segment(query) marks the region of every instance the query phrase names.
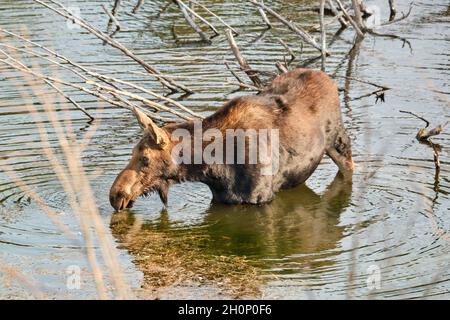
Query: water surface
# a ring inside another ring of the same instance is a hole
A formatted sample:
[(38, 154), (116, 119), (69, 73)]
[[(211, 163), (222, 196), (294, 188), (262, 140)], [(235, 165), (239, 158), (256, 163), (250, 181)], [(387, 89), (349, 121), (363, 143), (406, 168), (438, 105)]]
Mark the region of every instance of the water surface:
[[(408, 38), (410, 45), (397, 39), (367, 36), (361, 44), (353, 49), (354, 32), (349, 29), (333, 37), (335, 30), (329, 30), (332, 56), (327, 60), (326, 70), (329, 74), (363, 79), (392, 88), (386, 92), (386, 103), (375, 103), (375, 96), (365, 96), (376, 89), (368, 84), (336, 77), (339, 87), (348, 91), (341, 92), (343, 117), (352, 139), (356, 170), (352, 184), (345, 184), (335, 177), (337, 169), (327, 157), (305, 185), (279, 194), (273, 203), (259, 207), (212, 205), (209, 189), (202, 184), (188, 183), (171, 187), (168, 211), (164, 211), (157, 195), (140, 200), (128, 214), (143, 221), (145, 228), (163, 233), (170, 238), (190, 233), (207, 239), (199, 248), (214, 256), (244, 257), (258, 269), (262, 284), (261, 295), (267, 298), (421, 298), (450, 298), (450, 245), (448, 241), (450, 229), (449, 130), (432, 140), (440, 145), (441, 173), (436, 178), (432, 148), (416, 141), (414, 137), (423, 122), (398, 111), (406, 110), (425, 115), (434, 127), (449, 120), (449, 9), (447, 1), (417, 1), (409, 19), (379, 30)], [(197, 112), (208, 115), (230, 98), (251, 92), (236, 92), (237, 87), (226, 83), (234, 80), (223, 64), (224, 59), (233, 60), (220, 24), (215, 22), (222, 32), (210, 45), (199, 43), (174, 5), (165, 9), (164, 1), (148, 1), (136, 18), (125, 13), (131, 11), (132, 3), (126, 0), (119, 18), (124, 29), (116, 35), (117, 39), (164, 73), (179, 76), (179, 81), (195, 91), (191, 96), (171, 95)], [(85, 298), (95, 296), (95, 288), (90, 277), (83, 280), (83, 290), (73, 291), (66, 288), (66, 268), (72, 264), (87, 268), (83, 242), (69, 239), (47, 219), (45, 213), (3, 172), (0, 176), (0, 261), (16, 267), (35, 280), (41, 290), (49, 297)], [(35, 189), (48, 204), (60, 212), (65, 223), (76, 226), (67, 198), (42, 151), (35, 120), (26, 113), (24, 96), (33, 96), (27, 82), (15, 72), (2, 65), (0, 71), (0, 154), (24, 181)], [(0, 1), (0, 27), (20, 33), (85, 65), (121, 71), (120, 78), (128, 79), (161, 93), (166, 93), (151, 77), (140, 74), (141, 68), (113, 48), (106, 46), (84, 30), (68, 28), (64, 19), (29, 1)], [(108, 201), (108, 190), (116, 175), (127, 163), (133, 146), (140, 137), (140, 131), (131, 113), (125, 110), (108, 106), (91, 96), (69, 89), (68, 93), (93, 114), (102, 118), (92, 140), (83, 154), (83, 161), (96, 194), (98, 206), (105, 223), (109, 225), (113, 212)], [(301, 45), (298, 38), (278, 24), (268, 32), (253, 7), (238, 1), (207, 1), (201, 1), (242, 33), (236, 39), (253, 68), (276, 73), (275, 62), (283, 60), (286, 53), (277, 41), (279, 36), (299, 52)], [(301, 1), (265, 1), (274, 9), (303, 25), (317, 24), (317, 15), (310, 12), (299, 13), (298, 8), (312, 4)], [(107, 19), (99, 6), (107, 1), (66, 1), (72, 7), (80, 7), (82, 16), (104, 31)], [(117, 238), (121, 259), (132, 287), (139, 288), (143, 277), (135, 258)], [(81, 137), (91, 125), (82, 114), (61, 98), (57, 103), (63, 117), (70, 117), (75, 131)], [(0, 277), (0, 297), (29, 298), (29, 292), (19, 283)], [(381, 287), (372, 290), (367, 287), (367, 276), (373, 269), (381, 271)], [(302, 66), (318, 54), (307, 46), (292, 66)], [(39, 60), (40, 69), (71, 80), (75, 79), (62, 70), (56, 72), (43, 60)], [(385, 1), (366, 1), (372, 5), (380, 5), (383, 19), (388, 17)], [(18, 46), (20, 42), (2, 34), (0, 42)], [(57, 137), (48, 123), (51, 144), (57, 144)], [(409, 4), (400, 0), (399, 11), (406, 11)], [(320, 61), (312, 60), (308, 67), (320, 68)], [(33, 97), (36, 107), (40, 108), (38, 97)]]

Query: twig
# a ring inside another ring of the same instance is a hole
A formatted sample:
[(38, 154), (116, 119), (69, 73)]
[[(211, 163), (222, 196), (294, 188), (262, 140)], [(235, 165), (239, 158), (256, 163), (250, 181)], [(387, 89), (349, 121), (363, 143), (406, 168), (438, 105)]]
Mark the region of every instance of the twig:
[(142, 66), (146, 70), (152, 75), (156, 77), (160, 83), (173, 91), (177, 91), (180, 89), (186, 92), (192, 93), (192, 91), (186, 87), (172, 80), (173, 79), (166, 78), (160, 72), (140, 58), (116, 40), (111, 38), (107, 35), (80, 18), (75, 16), (68, 11), (63, 5), (58, 2), (54, 0), (47, 0), (52, 3), (58, 5), (63, 11), (57, 9), (51, 6), (40, 0), (33, 0), (33, 1), (42, 5), (56, 13), (68, 19), (74, 20), (78, 24), (85, 29), (110, 45), (115, 48), (119, 50)]
[(202, 30), (194, 21), (188, 12), (186, 8), (180, 0), (173, 0), (178, 6), (182, 13), (186, 21), (195, 32), (200, 36), (201, 40), (205, 42), (209, 42), (210, 40), (209, 38)]
[(289, 71), (284, 65), (279, 62), (276, 62), (276, 66), (278, 70), (282, 73), (287, 73)]
[(215, 36), (219, 35), (219, 33), (217, 29), (210, 23), (208, 21), (198, 14), (191, 8), (182, 2), (181, 0), (177, 0), (186, 10), (192, 13), (192, 15), (196, 17), (208, 26), (215, 34)]
[(237, 60), (242, 70), (247, 74), (250, 79), (255, 85), (256, 87), (260, 88), (264, 87), (262, 82), (258, 76), (255, 71), (251, 70), (251, 69), (247, 61), (242, 55), (239, 48), (236, 43), (232, 33), (232, 29), (228, 29), (226, 32), (227, 39), (235, 57)]
[(53, 88), (70, 102), (78, 109), (83, 112), (86, 116), (88, 116), (90, 120), (89, 122), (91, 122), (95, 120), (96, 119), (92, 116), (82, 107), (75, 101), (70, 97), (66, 95), (63, 91), (56, 86), (54, 84), (47, 80), (45, 80), (46, 83)]
[(364, 22), (363, 22), (361, 10), (360, 3), (361, 0), (352, 0), (352, 5), (355, 19), (354, 20), (360, 30), (364, 30)]
[(393, 21), (396, 15), (397, 10), (396, 9), (396, 0), (389, 0), (390, 12), (390, 14), (389, 21)]
[(281, 39), (278, 39), (279, 42), (286, 50), (291, 56), (291, 60), (295, 60), (296, 56), (292, 49)]
[(235, 71), (232, 69), (227, 61), (224, 61), (224, 65), (225, 64), (227, 68), (236, 79), (239, 83), (244, 83), (244, 81), (242, 81)]
[[(116, 24), (116, 28), (116, 32), (120, 30), (120, 25), (117, 24), (117, 20), (115, 17), (117, 14), (120, 7), (121, 1), (122, 0), (115, 0), (114, 3), (114, 4), (110, 14), (108, 10), (106, 10), (106, 11), (109, 17), (108, 26), (107, 28), (109, 29), (113, 22)], [(74, 23), (76, 23), (75, 20)]]
[(354, 77), (350, 76), (347, 76), (333, 75), (333, 77), (342, 78), (349, 80), (355, 81), (363, 83), (368, 84), (381, 89), (385, 91), (392, 89), (386, 86), (377, 84), (369, 81)]
[(144, 3), (144, 0), (138, 0), (135, 6), (132, 11), (133, 14), (136, 14)]
[(394, 34), (384, 33), (380, 33), (372, 29), (367, 29), (367, 32), (370, 34), (374, 36), (385, 37), (393, 39), (398, 39), (402, 41), (403, 42), (403, 46), (401, 47), (404, 47), (405, 43), (408, 44), (411, 54), (413, 50), (411, 44), (409, 40), (401, 36), (396, 35)]
[(193, 0), (187, 0), (191, 3), (193, 3), (199, 6), (205, 10), (207, 12), (218, 19), (222, 24), (233, 31), (234, 35), (236, 35), (237, 36), (239, 34), (234, 28), (224, 21), (221, 17), (217, 15), (202, 4), (197, 1)]
[(413, 112), (400, 110), (399, 112), (413, 115), (415, 117), (425, 122), (426, 124), (425, 128), (428, 128), (430, 124), (430, 122), (424, 118), (414, 113)]
[[(262, 3), (260, 3), (255, 0), (249, 0), (252, 4), (259, 7), (263, 9), (269, 14), (276, 18), (277, 19), (295, 33), (303, 40), (315, 48), (320, 51), (322, 50), (321, 46), (304, 30), (296, 25), (290, 22), (285, 18), (273, 10)], [(326, 55), (329, 55), (329, 52), (325, 52)]]
[(321, 0), (320, 6), (320, 10), (319, 17), (320, 15), (321, 35), (321, 44), (322, 64), (322, 71), (325, 71), (326, 56), (325, 51), (326, 53), (326, 32), (324, 22), (324, 20), (325, 0)]
[[(392, 24), (400, 21), (405, 19), (409, 17), (412, 11), (413, 5), (414, 7), (414, 2), (411, 2), (407, 13), (402, 13), (402, 16), (396, 19), (391, 19), (387, 22), (381, 24), (381, 26), (384, 26)], [(395, 13), (394, 16), (395, 18)], [(394, 1), (396, 0), (392, 0)]]
[(364, 35), (363, 33), (356, 22), (355, 22), (344, 7), (340, 1), (341, 0), (335, 0), (338, 5), (340, 9), (343, 13), (346, 18), (350, 23), (353, 27), (358, 35), (358, 36), (362, 36)]
[(235, 82), (227, 81), (225, 84), (235, 85), (240, 87), (241, 88), (246, 89), (250, 89), (256, 91), (261, 91), (261, 89), (255, 86), (240, 82)]
[(115, 0), (111, 13), (114, 16), (116, 16), (119, 9), (120, 8), (121, 0)]
[(116, 31), (117, 31), (121, 30), (121, 26), (119, 22), (113, 14), (112, 16), (112, 12), (111, 14), (103, 3), (101, 6), (106, 14), (107, 14), (110, 19), (108, 23), (109, 26), (111, 24), (111, 20), (116, 26)]
[(335, 17), (336, 18), (338, 19), (341, 25), (341, 28), (346, 28), (348, 27), (348, 23), (346, 21), (343, 17), (343, 13), (338, 11), (332, 0), (327, 0), (328, 3), (331, 11)]
[[(269, 19), (268, 18), (264, 10), (260, 7), (257, 8), (261, 16), (268, 29), (271, 29), (272, 27), (272, 26)], [(263, 0), (261, 0), (262, 5), (263, 4)]]

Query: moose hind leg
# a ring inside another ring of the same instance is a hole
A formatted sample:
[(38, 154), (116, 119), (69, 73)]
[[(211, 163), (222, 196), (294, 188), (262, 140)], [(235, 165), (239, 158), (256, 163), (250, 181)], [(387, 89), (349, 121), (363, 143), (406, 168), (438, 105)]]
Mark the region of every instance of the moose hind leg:
[(351, 141), (344, 128), (341, 128), (338, 132), (335, 139), (327, 149), (326, 152), (327, 154), (333, 161), (338, 167), (342, 174), (346, 177), (351, 177), (353, 172), (354, 166), (352, 156)]

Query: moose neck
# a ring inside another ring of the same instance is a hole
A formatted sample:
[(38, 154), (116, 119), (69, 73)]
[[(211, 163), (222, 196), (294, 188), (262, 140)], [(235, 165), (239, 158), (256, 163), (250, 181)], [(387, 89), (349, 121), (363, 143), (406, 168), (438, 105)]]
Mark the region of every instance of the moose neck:
[(205, 131), (215, 127), (207, 118), (203, 121), (193, 121), (180, 123), (175, 125), (171, 125), (165, 128), (172, 134), (173, 138), (174, 133), (185, 132), (185, 133), (181, 139), (174, 143), (182, 143), (184, 146), (182, 154), (186, 152), (191, 156), (186, 156), (183, 160), (179, 162), (176, 180), (180, 182), (185, 181), (191, 181), (195, 182), (198, 181), (207, 183), (209, 176), (214, 165), (209, 164), (204, 161), (203, 157), (204, 149), (212, 142), (203, 140)]

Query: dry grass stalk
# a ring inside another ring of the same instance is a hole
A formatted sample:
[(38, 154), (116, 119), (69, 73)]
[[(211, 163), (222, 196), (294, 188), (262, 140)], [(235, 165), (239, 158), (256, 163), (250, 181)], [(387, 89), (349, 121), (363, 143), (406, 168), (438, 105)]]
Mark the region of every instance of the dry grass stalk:
[[(25, 106), (37, 125), (42, 145), (42, 151), (50, 163), (59, 182), (68, 198), (69, 204), (80, 225), (86, 247), (86, 254), (93, 273), (99, 299), (111, 298), (111, 293), (116, 298), (120, 299), (131, 298), (130, 290), (124, 279), (123, 271), (118, 260), (118, 255), (112, 239), (98, 212), (97, 207), (90, 184), (82, 163), (81, 152), (92, 135), (88, 135), (80, 140), (75, 140), (70, 118), (60, 120), (52, 99), (42, 92), (33, 78), (33, 74), (25, 68), (17, 68), (23, 75), (35, 97), (39, 97), (49, 121), (57, 135), (59, 146), (63, 152), (63, 159), (58, 157), (50, 144), (47, 131), (43, 124), (43, 120), (38, 117), (38, 111), (33, 103), (26, 103)], [(14, 173), (11, 169), (9, 174), (19, 187), (24, 190), (31, 197), (36, 200), (46, 214), (54, 221), (58, 222), (58, 215), (33, 191), (19, 179), (15, 177)], [(99, 264), (95, 247), (98, 242), (103, 260), (107, 267), (106, 273), (111, 279), (114, 286), (114, 292), (109, 291), (105, 283), (105, 274)], [(23, 101), (31, 101), (26, 96)], [(58, 227), (62, 227), (62, 223), (56, 223)], [(92, 130), (97, 129), (94, 125)], [(62, 229), (67, 229), (64, 225)]]

